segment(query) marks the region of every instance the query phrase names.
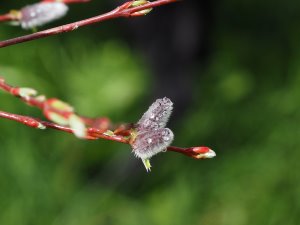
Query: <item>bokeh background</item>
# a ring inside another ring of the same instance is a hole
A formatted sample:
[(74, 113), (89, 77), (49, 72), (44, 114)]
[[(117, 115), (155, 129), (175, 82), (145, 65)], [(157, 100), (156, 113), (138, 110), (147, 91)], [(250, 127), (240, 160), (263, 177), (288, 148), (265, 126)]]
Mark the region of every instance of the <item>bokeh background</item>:
[[(11, 121), (0, 119), (0, 225), (21, 225), (96, 225), (100, 224), (137, 225), (144, 224), (179, 225), (183, 224), (230, 225), (260, 224), (265, 225), (290, 224), (296, 225), (300, 223), (300, 125), (300, 31), (299, 2), (291, 0), (282, 1), (220, 1), (186, 1), (158, 8), (145, 17), (132, 19), (118, 19), (57, 36), (0, 49), (0, 73), (10, 84), (32, 87), (49, 97), (57, 97), (73, 105), (79, 114), (93, 117), (105, 115), (118, 122), (135, 122), (157, 97), (169, 96), (175, 104), (174, 114), (168, 125), (174, 132), (176, 137), (173, 144), (179, 146), (209, 146), (216, 151), (217, 157), (211, 160), (198, 161), (170, 152), (159, 155), (152, 159), (152, 173), (146, 173), (142, 163), (131, 154), (129, 146), (103, 140), (89, 141), (78, 140), (71, 135), (52, 130), (36, 130)], [(46, 26), (50, 27), (96, 15), (111, 9), (119, 2), (93, 0), (90, 4), (72, 5), (69, 14), (63, 19)], [(0, 110), (43, 118), (41, 112), (0, 91)], [(0, 40), (6, 39), (30, 33), (17, 27), (0, 24)], [(4, 13), (13, 8), (19, 8), (34, 1), (2, 1), (0, 13)]]

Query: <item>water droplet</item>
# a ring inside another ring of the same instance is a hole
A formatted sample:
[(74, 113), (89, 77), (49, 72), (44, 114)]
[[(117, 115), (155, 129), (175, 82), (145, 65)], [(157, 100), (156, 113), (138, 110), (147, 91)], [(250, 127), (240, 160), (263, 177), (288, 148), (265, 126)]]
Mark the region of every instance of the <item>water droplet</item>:
[(171, 139), (167, 136), (164, 136), (163, 139), (165, 141), (169, 141)]

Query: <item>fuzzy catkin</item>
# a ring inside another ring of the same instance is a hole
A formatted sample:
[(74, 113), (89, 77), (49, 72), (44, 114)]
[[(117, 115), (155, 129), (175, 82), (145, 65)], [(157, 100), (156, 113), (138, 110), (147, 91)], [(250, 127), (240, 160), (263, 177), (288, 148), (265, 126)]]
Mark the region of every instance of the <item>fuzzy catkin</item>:
[(161, 128), (165, 127), (171, 114), (173, 109), (173, 105), (172, 101), (168, 98), (165, 97), (161, 99), (157, 99), (149, 108), (144, 114), (137, 124), (138, 124), (138, 129), (142, 130), (153, 129), (155, 130)]
[(139, 132), (135, 142), (132, 144), (134, 154), (138, 157), (142, 159), (148, 159), (160, 152), (164, 151), (171, 143), (174, 139), (174, 135), (172, 131), (168, 128), (162, 128), (157, 130), (151, 131)]
[(25, 29), (31, 29), (40, 26), (58, 19), (66, 15), (66, 14), (68, 10), (68, 6), (65, 4), (61, 2), (41, 2), (31, 5), (25, 6), (25, 7), (21, 9), (21, 18), (20, 23), (22, 28)]
[(142, 159), (149, 159), (158, 153), (163, 151), (170, 145), (174, 138), (174, 134), (170, 129), (165, 127), (172, 112), (173, 104), (171, 100), (165, 97), (164, 98), (156, 100), (143, 115), (141, 119), (137, 122), (137, 135), (132, 145), (133, 151), (136, 156)]

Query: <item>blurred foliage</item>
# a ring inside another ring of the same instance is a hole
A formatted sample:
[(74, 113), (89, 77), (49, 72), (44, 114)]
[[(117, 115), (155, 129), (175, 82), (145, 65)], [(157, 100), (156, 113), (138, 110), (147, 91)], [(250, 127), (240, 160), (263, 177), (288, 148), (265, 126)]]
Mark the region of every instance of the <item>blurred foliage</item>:
[[(300, 224), (300, 178), (299, 174), (300, 142), (300, 87), (300, 60), (299, 2), (290, 0), (285, 2), (234, 1), (219, 1), (215, 6), (215, 25), (213, 29), (213, 48), (209, 64), (205, 70), (200, 67), (193, 83), (193, 102), (185, 116), (173, 126), (176, 137), (175, 144), (181, 146), (208, 145), (218, 153), (214, 160), (196, 161), (174, 153), (161, 154), (153, 159), (153, 170), (149, 175), (145, 172), (142, 163), (133, 157), (128, 146), (101, 140), (89, 142), (77, 139), (70, 135), (52, 130), (41, 131), (32, 129), (11, 121), (0, 120), (0, 224), (10, 225), (21, 224), (81, 225), (112, 224), (161, 224), (165, 225), (198, 224), (214, 225), (275, 224)], [(153, 100), (148, 98), (153, 81), (140, 53), (129, 48), (126, 42), (118, 37), (115, 24), (108, 22), (102, 25), (89, 27), (67, 34), (0, 49), (0, 72), (11, 84), (32, 87), (49, 97), (54, 96), (72, 104), (82, 114), (89, 116), (107, 115), (115, 121), (136, 122)], [(0, 92), (1, 110), (41, 117), (41, 112), (25, 105), (13, 97)], [(100, 9), (103, 3), (94, 2), (92, 6), (74, 6), (74, 11), (64, 22), (85, 17), (96, 14), (96, 4)], [(0, 40), (20, 35), (26, 32), (1, 24), (0, 29)], [(12, 2), (3, 4), (8, 11)], [(89, 9), (82, 13), (85, 7)]]

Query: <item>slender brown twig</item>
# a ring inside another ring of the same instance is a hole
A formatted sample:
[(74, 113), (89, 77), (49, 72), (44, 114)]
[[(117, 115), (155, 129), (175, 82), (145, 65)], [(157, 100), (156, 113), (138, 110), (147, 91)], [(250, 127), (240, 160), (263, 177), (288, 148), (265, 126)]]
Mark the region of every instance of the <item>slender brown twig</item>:
[[(122, 124), (118, 126), (113, 126), (108, 119), (104, 117), (95, 119), (80, 116), (80, 119), (88, 126), (86, 129), (86, 134), (83, 138), (89, 140), (104, 139), (127, 144), (131, 144), (132, 139), (131, 138), (132, 129), (134, 129), (134, 124)], [(27, 88), (14, 87), (6, 83), (4, 79), (0, 77), (0, 89), (20, 99), (29, 105), (39, 108), (47, 115), (47, 113), (54, 113), (64, 118), (68, 118), (70, 115), (74, 115), (73, 109), (72, 111), (69, 105), (62, 105), (66, 103), (56, 99), (47, 99), (43, 96), (35, 96), (36, 94), (33, 89)], [(39, 119), (27, 116), (9, 113), (9, 112), (0, 111), (0, 117), (15, 121), (34, 128), (44, 129), (49, 128), (58, 130), (64, 132), (76, 134), (76, 132), (73, 128), (53, 122), (43, 121)], [(202, 159), (204, 154), (211, 150), (207, 147), (196, 147), (184, 148), (172, 146), (167, 147), (167, 151), (177, 152), (196, 159)], [(61, 104), (58, 108), (55, 104)], [(108, 129), (113, 128), (115, 129), (112, 131)]]
[(107, 13), (97, 16), (76, 22), (60, 26), (50, 29), (23, 36), (11, 39), (0, 41), (0, 48), (12, 45), (29, 41), (46, 37), (62, 33), (73, 31), (80, 27), (89, 25), (97, 23), (111, 19), (123, 17), (131, 17), (140, 16), (144, 15), (144, 10), (178, 1), (176, 0), (158, 0), (153, 2), (148, 2), (144, 4), (137, 6), (131, 6), (136, 1), (127, 2), (111, 11)]
[[(49, 112), (57, 114), (63, 117), (69, 116), (69, 115), (74, 113), (72, 107), (68, 105), (61, 107), (55, 107), (55, 104), (62, 104), (60, 103), (66, 104), (59, 100), (54, 98), (46, 99), (46, 96), (35, 96), (36, 92), (34, 89), (29, 88), (25, 88), (15, 87), (10, 85), (5, 82), (4, 78), (0, 77), (0, 89), (20, 99), (27, 104), (35, 107), (43, 111), (46, 116), (50, 113)], [(104, 130), (117, 128), (111, 124), (109, 119), (105, 117), (97, 118), (91, 118), (80, 116), (80, 118), (87, 126), (101, 128), (102, 132)]]
[[(68, 133), (74, 133), (73, 129), (72, 128), (56, 124), (52, 122), (44, 121), (30, 117), (21, 115), (14, 114), (2, 111), (0, 111), (0, 117), (15, 121), (34, 128), (44, 129), (49, 128), (57, 130)], [(126, 144), (130, 144), (130, 139), (125, 137), (121, 135), (108, 135), (104, 133), (100, 130), (96, 128), (88, 128), (87, 131), (88, 136), (84, 139), (91, 140), (102, 139), (109, 140)], [(193, 158), (198, 159), (202, 159), (198, 157), (200, 153), (207, 149), (207, 147), (194, 147), (184, 148), (172, 146), (168, 146), (170, 147), (167, 147), (167, 151), (171, 151), (180, 153)]]
[[(74, 131), (72, 128), (60, 125), (52, 122), (44, 121), (43, 121), (39, 119), (21, 115), (0, 111), (0, 117), (15, 121), (34, 128), (44, 129), (49, 128), (58, 130), (69, 133), (74, 133)], [(84, 138), (88, 140), (93, 140), (101, 138), (104, 139), (129, 144), (129, 143), (128, 139), (123, 136), (119, 135), (108, 135), (100, 129), (90, 127), (90, 128), (87, 129), (87, 136)]]

